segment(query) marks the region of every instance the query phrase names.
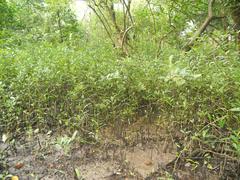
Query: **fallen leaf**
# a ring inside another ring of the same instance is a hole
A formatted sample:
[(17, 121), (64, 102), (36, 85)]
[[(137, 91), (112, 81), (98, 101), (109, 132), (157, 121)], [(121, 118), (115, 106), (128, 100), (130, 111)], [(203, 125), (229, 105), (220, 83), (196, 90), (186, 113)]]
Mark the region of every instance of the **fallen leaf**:
[(236, 107), (238, 108), (234, 108), (230, 109), (230, 111), (235, 112), (240, 112), (240, 107)]
[(19, 162), (20, 163), (15, 164), (15, 168), (17, 169), (21, 169), (24, 165), (23, 163)]
[(151, 166), (153, 164), (152, 161), (148, 160), (147, 162), (146, 160), (144, 164), (148, 166)]
[(207, 168), (211, 170), (213, 169), (213, 166), (210, 164), (209, 165), (208, 163)]
[(18, 176), (13, 176), (12, 175), (11, 180), (19, 180)]
[(34, 130), (34, 134), (38, 134), (39, 133), (39, 129), (38, 128)]
[(81, 175), (78, 169), (76, 167), (74, 171), (75, 171), (75, 176), (77, 180), (81, 180), (81, 178), (82, 180)]
[(5, 134), (3, 134), (2, 137), (2, 141), (5, 143), (8, 138), (9, 137)]
[(190, 164), (189, 162), (185, 164), (185, 167), (191, 167), (191, 162)]

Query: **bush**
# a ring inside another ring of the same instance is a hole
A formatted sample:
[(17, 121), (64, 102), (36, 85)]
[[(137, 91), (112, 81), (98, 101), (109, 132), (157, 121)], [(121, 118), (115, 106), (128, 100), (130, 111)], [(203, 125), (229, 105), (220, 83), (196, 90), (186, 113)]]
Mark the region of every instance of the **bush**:
[(108, 45), (93, 47), (87, 45), (77, 50), (73, 47), (63, 44), (40, 43), (32, 44), (21, 49), (17, 49), (13, 52), (5, 50), (1, 55), (0, 69), (1, 73), (0, 80), (0, 90), (1, 94), (0, 109), (1, 126), (6, 131), (21, 130), (32, 127), (40, 127), (44, 129), (59, 128), (82, 129), (94, 132), (103, 125), (117, 121), (132, 120), (136, 117), (143, 116), (149, 117), (168, 116), (167, 119), (182, 124), (189, 124), (188, 128), (209, 121), (221, 120), (223, 125), (235, 129), (239, 128), (239, 114), (230, 110), (234, 108), (238, 108), (240, 104), (239, 95), (239, 63), (237, 59), (237, 55), (230, 58), (222, 52), (210, 56), (211, 52), (207, 55), (202, 57), (193, 51), (187, 54), (183, 54), (179, 51), (171, 55), (167, 49), (164, 58), (159, 59), (138, 59), (131, 58), (119, 59), (114, 51), (109, 51)]

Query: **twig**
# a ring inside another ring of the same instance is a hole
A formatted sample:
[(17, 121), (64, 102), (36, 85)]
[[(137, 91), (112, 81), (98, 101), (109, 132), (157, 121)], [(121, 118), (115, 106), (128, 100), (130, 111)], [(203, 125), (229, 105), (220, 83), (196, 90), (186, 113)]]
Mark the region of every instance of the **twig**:
[(121, 42), (121, 48), (123, 49), (126, 38), (127, 34), (133, 27), (134, 26), (131, 26), (127, 28), (123, 35)]
[(240, 159), (238, 158), (233, 157), (226, 154), (219, 153), (211, 150), (201, 150), (205, 153), (211, 153), (215, 155), (220, 156), (224, 158), (226, 158), (230, 160), (235, 161), (239, 163), (240, 163)]

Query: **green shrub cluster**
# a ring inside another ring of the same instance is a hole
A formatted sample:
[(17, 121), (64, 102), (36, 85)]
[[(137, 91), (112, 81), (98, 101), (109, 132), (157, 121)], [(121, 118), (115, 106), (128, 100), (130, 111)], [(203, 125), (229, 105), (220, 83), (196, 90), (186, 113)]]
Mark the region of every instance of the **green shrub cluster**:
[(239, 90), (240, 78), (238, 55), (220, 52), (205, 51), (205, 56), (197, 50), (187, 53), (166, 50), (163, 57), (153, 59), (137, 57), (120, 58), (107, 44), (93, 47), (86, 44), (81, 48), (77, 49), (64, 43), (59, 44), (41, 43), (30, 44), (15, 50), (2, 50), (0, 59), (0, 128), (6, 131), (11, 131), (27, 129), (33, 127), (45, 129), (60, 128), (80, 129), (84, 131), (94, 132), (103, 125), (119, 121), (133, 120), (141, 115), (150, 118), (166, 117), (167, 121), (175, 121), (181, 124), (185, 123), (194, 125), (203, 124), (208, 121), (218, 121), (223, 126), (237, 129), (240, 124), (237, 110), (240, 106), (240, 94)]
[[(161, 121), (180, 126), (183, 132), (190, 132), (191, 136), (198, 137), (200, 129), (200, 141), (204, 141), (209, 132), (210, 136), (214, 136), (214, 143), (218, 136), (240, 154), (239, 134), (240, 130), (240, 69), (239, 52), (235, 51), (234, 36), (217, 29), (212, 32), (212, 36), (218, 37), (214, 40), (207, 35), (200, 38), (188, 53), (181, 49), (191, 34), (181, 35), (183, 29), (190, 19), (181, 15), (169, 17), (167, 6), (153, 16), (145, 7), (134, 11), (135, 24), (127, 36), (129, 44), (125, 47), (129, 50), (124, 55), (119, 47), (113, 47), (109, 38), (96, 17), (91, 19), (91, 23), (85, 26), (77, 21), (69, 7), (68, 1), (46, 1), (47, 5), (41, 2), (21, 0), (12, 2), (4, 1), (0, 2), (0, 10), (6, 9), (0, 12), (0, 66), (0, 133), (17, 133), (36, 128), (44, 131), (61, 129), (68, 130), (78, 130), (84, 135), (91, 135), (97, 133), (100, 128), (105, 125), (131, 122), (143, 117), (150, 121)], [(218, 128), (219, 134), (215, 135), (214, 128)], [(112, 31), (113, 37), (118, 36)]]

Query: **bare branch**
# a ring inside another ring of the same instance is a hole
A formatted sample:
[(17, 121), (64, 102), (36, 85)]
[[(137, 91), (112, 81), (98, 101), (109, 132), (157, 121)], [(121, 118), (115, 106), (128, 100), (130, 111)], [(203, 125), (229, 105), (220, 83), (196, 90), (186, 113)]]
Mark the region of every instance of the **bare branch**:
[(123, 0), (123, 2), (126, 8), (127, 12), (132, 24), (134, 24), (134, 22), (131, 12), (130, 8), (131, 10), (131, 0), (128, 0), (128, 3), (125, 2), (127, 1)]
[(94, 8), (90, 5), (88, 5), (93, 11), (96, 15), (102, 24), (104, 28), (108, 35), (108, 36), (110, 39), (113, 45), (115, 45), (115, 43), (113, 39), (112, 40), (112, 36), (107, 27), (107, 26), (104, 21), (98, 13), (95, 8)]
[(131, 26), (127, 28), (123, 35), (121, 43), (121, 48), (123, 49), (126, 38), (127, 34), (133, 27), (134, 26)]
[(195, 33), (191, 39), (187, 44), (188, 45), (185, 45), (184, 49), (188, 50), (187, 51), (191, 50), (191, 49), (194, 44), (194, 43), (198, 38), (206, 29), (210, 23), (214, 18), (213, 13), (213, 7), (215, 0), (209, 0), (208, 7), (208, 15), (204, 22), (201, 26)]
[(154, 13), (151, 7), (150, 0), (146, 0), (148, 5), (149, 10), (151, 14), (153, 20), (153, 24), (155, 35), (157, 32), (156, 25), (156, 21)]

